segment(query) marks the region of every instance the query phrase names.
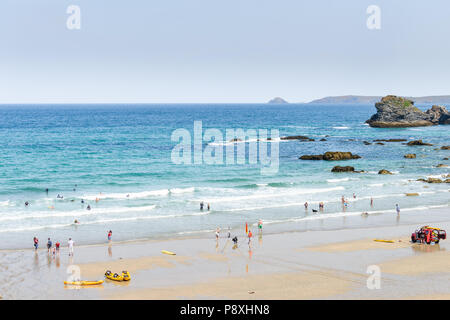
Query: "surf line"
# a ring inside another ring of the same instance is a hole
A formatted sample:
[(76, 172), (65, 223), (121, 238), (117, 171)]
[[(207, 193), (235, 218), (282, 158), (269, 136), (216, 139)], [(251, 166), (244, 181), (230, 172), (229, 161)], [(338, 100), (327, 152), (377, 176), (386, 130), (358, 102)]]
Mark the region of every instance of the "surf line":
[(270, 137), (268, 136), (269, 130), (265, 129), (240, 129), (230, 128), (225, 130), (225, 134), (226, 140), (223, 139), (224, 135), (221, 130), (214, 128), (210, 128), (203, 131), (203, 125), (202, 121), (194, 121), (193, 132), (193, 139), (190, 131), (184, 128), (179, 128), (173, 131), (171, 137), (171, 142), (178, 142), (171, 151), (171, 159), (172, 163), (180, 165), (199, 165), (203, 164), (212, 165), (244, 165), (246, 164), (255, 165), (259, 163), (262, 175), (273, 175), (278, 173), (279, 165), (279, 144), (280, 138), (278, 129), (270, 129)]

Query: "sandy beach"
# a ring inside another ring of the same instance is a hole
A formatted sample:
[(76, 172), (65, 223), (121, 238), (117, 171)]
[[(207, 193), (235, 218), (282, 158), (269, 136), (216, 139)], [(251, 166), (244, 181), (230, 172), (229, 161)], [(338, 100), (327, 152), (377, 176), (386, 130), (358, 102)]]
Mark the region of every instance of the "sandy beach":
[[(409, 243), (410, 233), (423, 224), (406, 223), (392, 226), (375, 226), (364, 228), (346, 228), (334, 230), (296, 231), (270, 233), (271, 225), (265, 226), (262, 234), (256, 233), (249, 247), (243, 229), (240, 233), (232, 232), (239, 237), (238, 247), (234, 249), (230, 238), (222, 233), (217, 243), (213, 234), (207, 236), (157, 241), (147, 241), (116, 243), (75, 247), (74, 258), (68, 256), (67, 248), (63, 247), (60, 256), (53, 257), (44, 250), (13, 250), (0, 252), (1, 273), (7, 280), (0, 285), (0, 294), (3, 299), (446, 299), (450, 298), (450, 288), (447, 284), (450, 270), (450, 243), (446, 240), (430, 245)], [(91, 287), (64, 286), (63, 281), (67, 279), (69, 265), (80, 269), (80, 277), (85, 280), (101, 280), (106, 270), (117, 272), (128, 270), (133, 278), (130, 282), (117, 282), (106, 280), (102, 285)], [(450, 230), (450, 219), (444, 219), (448, 214), (448, 209), (439, 209), (429, 213), (417, 212), (422, 216), (443, 217), (438, 221), (430, 220), (428, 224)], [(367, 289), (368, 266), (379, 266), (381, 273), (380, 289)], [(394, 243), (374, 242), (375, 238), (394, 240)], [(162, 254), (161, 249), (176, 252), (175, 256)]]

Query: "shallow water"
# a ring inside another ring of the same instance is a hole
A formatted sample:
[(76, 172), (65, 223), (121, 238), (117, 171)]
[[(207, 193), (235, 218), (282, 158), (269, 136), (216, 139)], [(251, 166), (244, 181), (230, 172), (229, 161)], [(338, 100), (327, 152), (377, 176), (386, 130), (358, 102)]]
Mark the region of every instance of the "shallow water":
[[(404, 214), (438, 208), (448, 209), (450, 197), (448, 184), (426, 184), (414, 181), (418, 178), (448, 174), (449, 168), (435, 168), (438, 163), (450, 163), (442, 159), (449, 156), (449, 151), (434, 149), (449, 143), (450, 133), (449, 126), (397, 129), (372, 129), (363, 122), (375, 112), (374, 106), (304, 105), (117, 105), (1, 106), (0, 114), (0, 249), (32, 247), (32, 238), (37, 235), (43, 247), (48, 237), (65, 243), (70, 236), (79, 244), (105, 242), (107, 230), (113, 230), (113, 240), (171, 237), (211, 232), (217, 227), (241, 228), (248, 221), (251, 229), (260, 218), (266, 226), (289, 222), (313, 225), (324, 219), (341, 219), (346, 216), (359, 215), (364, 211), (385, 216), (389, 220), (397, 202)], [(279, 172), (273, 176), (262, 175), (260, 164), (228, 165), (177, 165), (171, 162), (171, 151), (177, 143), (170, 140), (174, 129), (184, 128), (192, 132), (195, 120), (202, 120), (203, 129), (216, 128), (225, 134), (225, 129), (279, 129), (280, 136), (305, 135), (317, 141), (283, 141), (279, 143)], [(362, 159), (339, 162), (297, 160), (302, 154), (319, 154), (327, 151), (350, 151), (359, 155)], [(421, 139), (436, 146), (409, 147), (399, 142), (365, 146), (361, 141), (388, 138)], [(331, 173), (331, 168), (336, 165), (350, 165), (367, 173)], [(326, 209), (318, 215), (311, 212), (322, 200)], [(340, 200), (343, 194), (350, 202), (344, 213)], [(211, 204), (211, 210), (199, 211), (200, 201)], [(376, 174), (381, 169), (388, 169), (395, 174), (388, 176)], [(405, 153), (417, 153), (417, 159), (403, 159)], [(419, 192), (419, 197), (405, 197), (409, 192)], [(306, 200), (310, 204), (308, 212), (302, 207)], [(369, 206), (371, 196), (374, 200), (374, 207)], [(85, 210), (88, 203), (93, 210)], [(72, 224), (76, 218), (80, 225)], [(55, 198), (59, 193), (64, 199)], [(318, 141), (326, 136), (327, 141)]]

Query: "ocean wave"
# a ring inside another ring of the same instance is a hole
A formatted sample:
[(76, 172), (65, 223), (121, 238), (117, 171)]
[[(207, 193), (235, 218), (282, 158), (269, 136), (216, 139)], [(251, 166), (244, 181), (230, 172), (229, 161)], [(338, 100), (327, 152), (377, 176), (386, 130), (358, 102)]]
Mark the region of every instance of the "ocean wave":
[(90, 210), (82, 209), (84, 210), (60, 211), (38, 211), (31, 213), (26, 213), (22, 214), (17, 212), (12, 216), (1, 216), (0, 221), (14, 221), (30, 219), (62, 218), (67, 217), (72, 217), (76, 218), (82, 216), (87, 216), (103, 214), (131, 213), (134, 212), (144, 212), (152, 210), (156, 208), (156, 205), (149, 205), (151, 206), (133, 207), (127, 207), (105, 208), (93, 208)]
[(342, 130), (350, 129), (350, 127), (344, 126), (335, 126), (337, 127), (333, 127), (333, 129)]
[[(246, 200), (259, 199), (276, 197), (305, 194), (326, 192), (340, 190), (345, 190), (345, 187), (331, 187), (333, 188), (315, 189), (299, 189), (288, 192), (280, 193), (269, 193), (257, 194), (242, 196), (225, 197), (217, 198), (211, 198), (203, 201), (211, 203), (230, 202), (234, 202), (242, 200)], [(190, 202), (198, 202), (198, 199), (191, 199)]]
[(4, 201), (0, 201), (0, 206), (10, 206), (10, 201), (8, 200)]
[(64, 228), (76, 226), (81, 227), (84, 225), (88, 225), (109, 223), (113, 223), (131, 221), (145, 220), (162, 219), (183, 217), (190, 216), (196, 216), (207, 215), (209, 212), (198, 212), (200, 213), (184, 214), (165, 215), (143, 216), (139, 216), (120, 218), (103, 219), (91, 221), (83, 222), (76, 225), (72, 223), (68, 224), (54, 224), (35, 226), (26, 227), (12, 228), (0, 229), (0, 233), (15, 232), (31, 231), (45, 229)]
[(186, 188), (181, 188), (163, 189), (147, 191), (138, 192), (122, 193), (109, 193), (105, 194), (101, 193), (96, 195), (86, 195), (78, 197), (76, 198), (80, 199), (89, 200), (93, 201), (99, 199), (97, 200), (110, 199), (137, 199), (141, 198), (154, 197), (167, 196), (170, 194), (175, 194), (195, 192), (195, 187), (190, 187)]

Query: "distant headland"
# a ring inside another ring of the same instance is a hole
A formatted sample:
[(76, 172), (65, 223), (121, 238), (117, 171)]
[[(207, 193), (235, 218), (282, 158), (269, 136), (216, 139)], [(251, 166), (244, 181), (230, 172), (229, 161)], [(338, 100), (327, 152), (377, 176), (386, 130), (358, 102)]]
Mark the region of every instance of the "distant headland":
[[(384, 97), (380, 96), (367, 96), (349, 95), (344, 96), (332, 96), (326, 97), (319, 99), (314, 100), (308, 103), (321, 104), (374, 104), (380, 101)], [(412, 97), (403, 97), (407, 99), (414, 101), (415, 104), (450, 104), (450, 95), (442, 95), (440, 96), (434, 96)]]

